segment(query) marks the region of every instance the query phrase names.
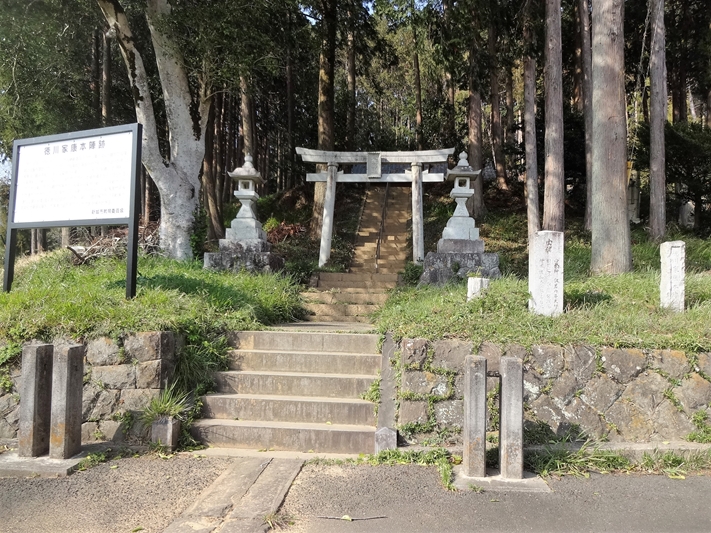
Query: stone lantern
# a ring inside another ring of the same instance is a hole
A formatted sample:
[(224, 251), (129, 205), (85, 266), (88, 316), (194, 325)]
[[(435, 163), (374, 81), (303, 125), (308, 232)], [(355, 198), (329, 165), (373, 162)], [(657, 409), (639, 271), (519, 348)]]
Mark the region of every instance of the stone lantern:
[(255, 189), (256, 185), (264, 183), (260, 173), (254, 168), (251, 155), (247, 155), (243, 166), (227, 173), (236, 183), (235, 197), (242, 203), (241, 208), (225, 232), (225, 238), (219, 240), (219, 253), (206, 253), (204, 259), (204, 268), (215, 270), (243, 270), (265, 272), (273, 272), (283, 269), (284, 263), (283, 258), (271, 252), (271, 245), (267, 240), (267, 236), (256, 216), (256, 207), (255, 203), (259, 196)]
[(264, 183), (261, 174), (253, 167), (251, 155), (247, 155), (243, 166), (236, 169), (232, 172), (228, 172), (228, 176), (234, 180), (236, 185), (234, 196), (240, 201), (242, 205), (236, 217), (231, 223), (231, 227), (227, 229), (225, 239), (227, 240), (251, 244), (254, 241), (266, 241), (266, 234), (256, 217), (256, 207), (255, 203), (259, 196), (255, 189), (256, 185)]
[(438, 252), (483, 252), (483, 241), (479, 240), (479, 231), (475, 224), (475, 220), (470, 216), (466, 207), (466, 201), (475, 193), (470, 187), (471, 181), (477, 179), (481, 171), (472, 169), (467, 160), (467, 154), (463, 151), (459, 156), (459, 161), (456, 167), (448, 171), (447, 180), (453, 182), (453, 188), (449, 196), (455, 199), (456, 207), (454, 214), (447, 223), (437, 247)]
[(491, 279), (500, 277), (498, 253), (484, 253), (484, 241), (479, 238), (479, 231), (473, 218), (469, 216), (465, 203), (475, 192), (470, 188), (472, 180), (478, 179), (481, 171), (472, 169), (468, 162), (466, 153), (462, 152), (459, 156), (459, 161), (456, 167), (448, 171), (446, 178), (454, 184), (450, 196), (456, 201), (456, 209), (443, 231), (442, 237), (437, 244), (437, 252), (429, 252), (425, 258), (420, 283), (441, 285), (454, 278), (479, 280), (479, 294), (490, 278)]

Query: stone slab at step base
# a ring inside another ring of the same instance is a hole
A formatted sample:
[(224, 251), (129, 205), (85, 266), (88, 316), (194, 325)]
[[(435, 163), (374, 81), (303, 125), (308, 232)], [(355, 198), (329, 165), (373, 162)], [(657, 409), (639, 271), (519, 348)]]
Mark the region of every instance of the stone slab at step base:
[(374, 441), (375, 427), (339, 424), (309, 424), (301, 423), (200, 419), (194, 423), (191, 429), (192, 434), (202, 442), (215, 447), (228, 447), (276, 450), (293, 450), (306, 452), (341, 453), (368, 453), (374, 449)]
[(248, 533), (265, 532), (268, 528), (264, 518), (277, 512), (294, 480), (300, 471), (304, 460), (260, 457), (244, 457), (235, 459), (232, 465), (199, 495), (198, 499), (170, 525), (165, 529), (163, 533), (212, 533), (218, 531), (222, 533), (232, 533), (241, 532)]

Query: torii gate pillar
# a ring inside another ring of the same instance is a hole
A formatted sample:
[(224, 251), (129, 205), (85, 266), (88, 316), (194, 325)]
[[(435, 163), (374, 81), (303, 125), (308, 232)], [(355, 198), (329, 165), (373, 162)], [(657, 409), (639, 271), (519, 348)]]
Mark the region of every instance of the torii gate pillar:
[(328, 162), (328, 175), (326, 183), (326, 189), (323, 210), (321, 238), (319, 257), (319, 267), (323, 267), (328, 261), (330, 257), (332, 239), (334, 216), (338, 163)]
[(412, 223), (413, 245), (413, 262), (419, 265), (423, 264), (424, 260), (424, 245), (423, 202), (422, 175), (422, 163), (412, 163), (411, 167), (412, 171)]

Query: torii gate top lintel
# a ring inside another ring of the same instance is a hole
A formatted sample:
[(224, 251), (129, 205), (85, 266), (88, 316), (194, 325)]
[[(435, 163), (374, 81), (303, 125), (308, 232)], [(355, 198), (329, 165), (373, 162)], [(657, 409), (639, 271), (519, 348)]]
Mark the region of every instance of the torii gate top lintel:
[[(319, 266), (323, 266), (329, 260), (333, 227), (336, 182), (366, 182), (375, 183), (410, 182), (412, 187), (412, 222), (413, 244), (413, 262), (421, 264), (424, 258), (424, 241), (422, 191), (422, 182), (444, 182), (444, 174), (432, 174), (422, 169), (423, 164), (441, 163), (447, 161), (450, 155), (454, 154), (454, 148), (437, 150), (398, 152), (343, 152), (316, 150), (297, 147), (296, 152), (307, 162), (328, 165), (328, 171), (307, 175), (307, 182), (326, 182), (326, 188), (323, 209)], [(381, 162), (392, 163), (411, 163), (411, 171), (399, 174), (381, 174)], [(345, 174), (338, 171), (338, 164), (357, 164), (365, 162), (367, 169), (366, 174)]]
[(375, 154), (379, 154), (382, 161), (389, 163), (433, 163), (446, 162), (449, 156), (454, 154), (454, 148), (437, 150), (408, 151), (362, 152), (344, 152), (309, 149), (301, 147), (296, 147), (297, 154), (301, 155), (304, 162), (322, 163), (326, 164), (331, 163), (366, 163), (369, 155)]

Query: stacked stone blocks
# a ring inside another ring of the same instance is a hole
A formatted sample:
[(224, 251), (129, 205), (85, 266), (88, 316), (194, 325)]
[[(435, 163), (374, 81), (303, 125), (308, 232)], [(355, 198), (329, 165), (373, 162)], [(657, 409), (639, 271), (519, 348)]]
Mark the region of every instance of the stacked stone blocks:
[[(524, 415), (527, 426), (543, 423), (559, 436), (579, 427), (589, 437), (618, 441), (641, 442), (685, 439), (695, 428), (691, 417), (700, 410), (708, 410), (711, 403), (711, 353), (688, 354), (674, 350), (652, 350), (601, 348), (584, 345), (567, 346), (541, 345), (527, 349), (518, 345), (502, 346), (486, 342), (473, 351), (471, 343), (451, 340), (402, 339), (399, 347), (402, 369), (398, 395), (399, 401), (398, 424), (400, 428), (423, 435), (436, 433), (457, 434), (464, 424), (463, 390), (465, 356), (472, 354), (486, 357), (488, 375), (499, 375), (501, 356), (517, 357), (524, 361)], [(496, 429), (497, 377), (489, 377), (487, 381), (489, 430)]]

